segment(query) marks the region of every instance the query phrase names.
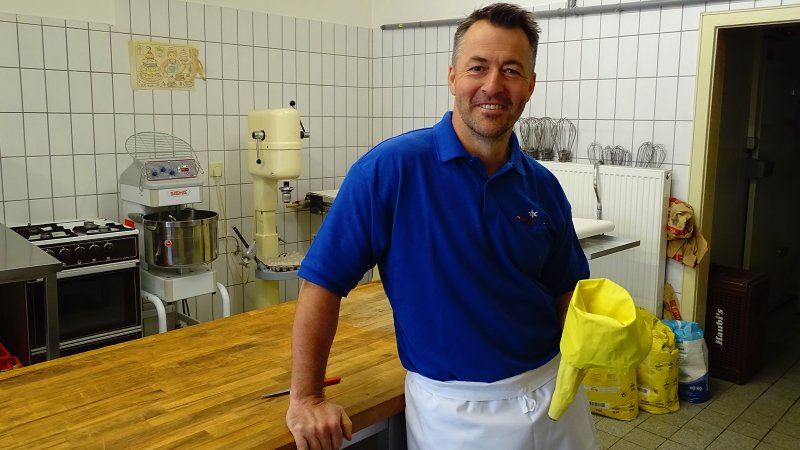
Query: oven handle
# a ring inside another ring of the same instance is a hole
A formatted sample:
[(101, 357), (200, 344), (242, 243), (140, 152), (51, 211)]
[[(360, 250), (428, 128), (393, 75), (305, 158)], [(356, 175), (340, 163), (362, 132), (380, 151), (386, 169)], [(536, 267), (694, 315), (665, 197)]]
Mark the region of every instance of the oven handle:
[(110, 271), (134, 268), (138, 266), (139, 262), (138, 260), (130, 260), (87, 267), (81, 268), (68, 269), (57, 273), (57, 279), (63, 279), (106, 272)]

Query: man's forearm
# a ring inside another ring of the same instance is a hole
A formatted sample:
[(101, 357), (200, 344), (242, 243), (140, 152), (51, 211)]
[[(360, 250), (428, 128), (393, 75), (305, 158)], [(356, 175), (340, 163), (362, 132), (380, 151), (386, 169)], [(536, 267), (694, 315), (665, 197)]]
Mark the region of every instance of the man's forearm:
[(559, 316), (561, 326), (563, 330), (563, 328), (565, 321), (568, 308), (574, 291), (570, 291), (563, 294), (556, 299)]
[(321, 399), (323, 395), (323, 381), (333, 339), (337, 328), (340, 303), (340, 297), (324, 288), (308, 281), (303, 281), (300, 291), (294, 320), (292, 340), (292, 377), (290, 393), (291, 400), (297, 400), (316, 397)]

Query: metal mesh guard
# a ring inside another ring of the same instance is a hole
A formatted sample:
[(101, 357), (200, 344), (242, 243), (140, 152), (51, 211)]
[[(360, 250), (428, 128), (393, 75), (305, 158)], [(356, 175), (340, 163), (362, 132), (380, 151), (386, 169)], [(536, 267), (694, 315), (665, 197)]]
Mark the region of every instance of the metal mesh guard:
[(172, 135), (160, 132), (140, 132), (130, 136), (127, 140), (125, 145), (127, 152), (136, 160), (141, 162), (149, 160), (160, 159), (194, 158), (194, 154), (193, 150), (189, 144), (183, 140)]

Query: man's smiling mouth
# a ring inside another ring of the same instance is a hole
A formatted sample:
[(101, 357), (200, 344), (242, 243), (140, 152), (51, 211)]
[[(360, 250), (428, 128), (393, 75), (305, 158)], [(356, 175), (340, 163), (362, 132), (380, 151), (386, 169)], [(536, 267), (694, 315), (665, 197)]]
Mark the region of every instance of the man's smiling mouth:
[(478, 107), (482, 109), (492, 110), (496, 110), (503, 109), (506, 107), (504, 105), (494, 104), (479, 104)]

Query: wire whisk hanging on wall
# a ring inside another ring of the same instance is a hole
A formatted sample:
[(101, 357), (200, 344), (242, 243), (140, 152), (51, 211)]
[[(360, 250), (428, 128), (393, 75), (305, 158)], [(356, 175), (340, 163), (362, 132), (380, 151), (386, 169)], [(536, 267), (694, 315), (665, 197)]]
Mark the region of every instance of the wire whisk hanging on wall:
[(535, 138), (534, 129), (537, 118), (522, 118), (518, 120), (522, 150), (538, 160), (538, 155), (537, 144)]
[(594, 165), (602, 163), (603, 155), (603, 148), (601, 144), (595, 141), (593, 141), (587, 149), (587, 156), (590, 162)]
[(554, 149), (558, 159), (558, 161), (567, 162), (572, 160), (572, 149), (577, 136), (577, 129), (571, 121), (565, 118), (562, 118), (556, 122), (553, 128), (554, 131), (555, 141)]
[(538, 160), (557, 160), (563, 162), (573, 161), (573, 151), (577, 138), (577, 127), (567, 118), (555, 119), (548, 117), (535, 118), (535, 117), (519, 118), (518, 125), (520, 144), (523, 151)]
[(553, 152), (556, 139), (555, 133), (558, 132), (555, 130), (556, 121), (549, 117), (543, 117), (538, 119), (534, 128), (534, 133), (536, 141), (538, 144), (538, 155), (540, 160), (552, 160), (554, 156)]
[(619, 145), (613, 147), (609, 146), (604, 147), (603, 152), (602, 164), (621, 166), (631, 166), (631, 152)]
[(613, 146), (605, 146), (594, 140), (587, 149), (587, 156), (591, 164), (595, 165), (599, 164), (606, 165), (631, 166), (631, 153), (626, 149), (619, 145)]
[(638, 149), (635, 163), (636, 167), (645, 167), (656, 168), (661, 167), (666, 157), (666, 150), (663, 144), (654, 144), (651, 142), (644, 142)]

